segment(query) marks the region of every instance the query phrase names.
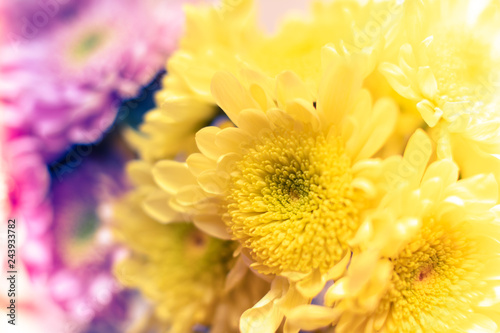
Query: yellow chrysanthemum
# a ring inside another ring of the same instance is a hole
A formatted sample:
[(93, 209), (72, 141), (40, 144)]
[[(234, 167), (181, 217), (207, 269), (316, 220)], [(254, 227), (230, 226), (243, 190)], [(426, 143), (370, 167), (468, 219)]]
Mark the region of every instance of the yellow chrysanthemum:
[(500, 24), (498, 20), (500, 9), (497, 3), (492, 2), (485, 8), (483, 13), (473, 9), (479, 3), (469, 0), (448, 0), (444, 1), (426, 0), (410, 0), (405, 3), (407, 15), (407, 26), (409, 42), (401, 47), (399, 57), (399, 65), (385, 63), (382, 67), (384, 73), (394, 88), (402, 95), (417, 102), (418, 109), (429, 126), (433, 127), (441, 120), (455, 124), (453, 130), (457, 131), (463, 126), (464, 116), (476, 114), (488, 118), (488, 112), (483, 112), (483, 106), (493, 101), (498, 90), (498, 76), (500, 69), (499, 52)]
[[(361, 88), (362, 76), (346, 64), (333, 64), (327, 71), (316, 103), (302, 81), (293, 72), (284, 72), (276, 78), (276, 88), (269, 87), (265, 78), (252, 73), (258, 79), (243, 85), (232, 75), (222, 72), (215, 75), (212, 86), (214, 98), (237, 127), (223, 129), (208, 127), (197, 133), (197, 144), (202, 154), (191, 155), (186, 162), (205, 196), (194, 199), (203, 202), (212, 199), (215, 207), (196, 207), (203, 216), (209, 209), (216, 214), (221, 213), (230, 229), (232, 237), (240, 241), (256, 262), (253, 266), (265, 274), (279, 274), (283, 272), (309, 272), (314, 269), (325, 272), (341, 260), (347, 251), (346, 242), (357, 229), (359, 212), (363, 208), (367, 189), (360, 185), (371, 185), (364, 179), (356, 179), (356, 162), (368, 158), (378, 150), (392, 131), (398, 110), (392, 100), (382, 99), (373, 105), (369, 93)], [(179, 178), (182, 166), (178, 164), (179, 171), (157, 169), (156, 180), (164, 188), (171, 188), (171, 178)], [(183, 205), (186, 196), (182, 192), (176, 203)]]
[[(414, 101), (423, 119), (432, 130), (433, 135), (438, 144), (437, 153), (440, 158), (452, 157), (458, 164), (464, 176), (469, 176), (484, 172), (493, 172), (500, 181), (500, 141), (497, 134), (500, 127), (499, 98), (500, 59), (500, 7), (497, 1), (448, 0), (444, 1), (428, 0), (410, 0), (405, 2), (407, 27), (409, 42), (401, 47), (398, 64), (382, 64), (381, 69), (395, 90), (405, 97)], [(487, 3), (484, 8), (479, 7), (481, 3)]]
[(500, 267), (500, 222), (499, 207), (494, 207), (497, 201), (498, 193), (496, 181), (492, 175), (480, 175), (458, 181), (458, 167), (450, 160), (437, 161), (427, 166), (432, 150), (430, 140), (422, 131), (418, 131), (410, 140), (403, 159), (397, 157), (386, 160), (386, 175), (393, 190), (388, 193), (374, 213), (370, 214), (351, 243), (355, 250), (346, 276), (338, 280), (326, 293), (325, 301), (328, 306), (336, 303), (335, 309), (339, 318), (334, 332), (497, 332), (500, 315), (499, 309)]
[[(383, 144), (392, 131), (397, 117), (397, 107), (391, 99), (383, 99), (373, 102), (367, 90), (361, 88), (363, 76), (354, 66), (338, 61), (327, 65), (318, 93), (312, 93), (294, 72), (283, 72), (274, 80), (252, 71), (245, 71), (239, 76), (247, 78), (241, 82), (227, 72), (219, 72), (213, 77), (212, 94), (220, 107), (237, 127), (224, 128), (208, 127), (198, 132), (196, 138), (200, 153), (189, 156), (186, 164), (169, 161), (159, 161), (152, 172), (159, 186), (173, 196), (170, 205), (190, 218), (201, 230), (223, 239), (233, 238), (241, 243), (243, 256), (252, 259), (251, 267), (264, 274), (281, 275), (289, 279), (285, 293), (271, 291), (273, 302), (282, 297), (286, 299), (297, 290), (302, 294), (300, 303), (307, 303), (320, 291), (326, 279), (336, 276), (346, 267), (350, 253), (347, 242), (356, 233), (362, 211), (380, 191), (371, 179), (377, 177), (378, 160), (368, 160)], [(286, 305), (281, 304), (279, 313), (285, 314)]]
[[(115, 232), (119, 241), (123, 243), (129, 251), (127, 257), (118, 263), (115, 269), (116, 276), (123, 285), (139, 289), (146, 297), (153, 301), (154, 313), (163, 332), (191, 332), (195, 324), (211, 327), (212, 332), (237, 332), (241, 314), (265, 294), (270, 285), (247, 270), (244, 264), (232, 256), (236, 246), (235, 242), (216, 239), (205, 234), (190, 223), (175, 222), (170, 224), (161, 224), (147, 215), (141, 207), (141, 203), (148, 200), (151, 192), (146, 183), (128, 194), (115, 206)], [(139, 174), (135, 169), (133, 177), (138, 178)]]
[[(382, 57), (385, 45), (393, 49), (395, 44), (395, 22), (399, 22), (402, 15), (402, 6), (395, 0), (379, 1), (368, 1), (364, 4), (351, 0), (336, 1), (332, 3), (314, 2), (312, 6), (312, 19), (308, 21), (293, 19), (285, 21), (282, 29), (274, 36), (266, 36), (257, 25), (253, 1), (245, 0), (232, 3), (223, 3), (221, 7), (205, 6), (186, 6), (186, 31), (179, 48), (170, 58), (167, 65), (167, 74), (163, 81), (163, 90), (156, 94), (157, 108), (147, 114), (139, 133), (129, 132), (130, 140), (138, 150), (143, 160), (154, 162), (165, 156), (173, 157), (180, 151), (191, 152), (195, 150), (192, 134), (209, 123), (219, 110), (210, 93), (210, 83), (213, 76), (219, 70), (228, 71), (237, 76), (242, 67), (263, 72), (273, 77), (285, 70), (293, 71), (315, 92), (321, 77), (321, 57), (331, 57), (333, 53), (322, 54), (322, 46), (333, 42), (331, 49), (342, 56), (346, 53), (358, 55), (364, 59), (357, 64), (367, 73), (374, 73), (365, 83), (376, 98), (389, 95), (396, 95), (384, 79), (373, 69), (381, 59), (389, 60), (393, 58)], [(401, 98), (401, 105), (405, 104)]]

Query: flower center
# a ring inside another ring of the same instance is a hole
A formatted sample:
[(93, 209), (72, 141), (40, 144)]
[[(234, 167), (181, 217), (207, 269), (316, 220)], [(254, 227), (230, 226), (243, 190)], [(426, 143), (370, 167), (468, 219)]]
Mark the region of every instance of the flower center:
[(94, 53), (105, 43), (106, 39), (106, 35), (99, 31), (92, 31), (87, 33), (80, 37), (74, 45), (71, 52), (73, 58), (79, 61), (83, 61), (88, 58)]
[[(418, 331), (417, 327), (434, 327), (436, 332), (444, 331), (451, 322), (459, 318), (449, 315), (461, 312), (456, 310), (468, 311), (469, 307), (466, 298), (471, 297), (473, 289), (470, 282), (476, 278), (475, 270), (479, 263), (472, 250), (474, 246), (464, 235), (460, 230), (446, 230), (441, 223), (430, 220), (422, 229), (419, 236), (405, 247), (398, 258), (393, 258), (394, 267), (390, 290), (382, 301), (378, 311), (382, 312), (390, 309), (392, 321), (400, 323), (401, 332), (413, 332)], [(432, 320), (432, 325), (428, 324)]]
[(485, 103), (491, 100), (493, 85), (493, 76), (490, 68), (495, 68), (492, 63), (492, 50), (490, 45), (479, 38), (470, 33), (453, 29), (452, 31), (448, 30), (441, 34), (436, 34), (428, 49), (428, 54), (431, 67), (435, 75), (438, 85), (438, 89), (439, 101), (441, 105), (447, 102), (458, 102), (465, 101), (475, 103), (481, 102)]
[(268, 274), (278, 274), (283, 271), (307, 272), (317, 268), (325, 272), (338, 262), (348, 250), (346, 242), (353, 234), (358, 226), (358, 200), (351, 186), (352, 175), (350, 158), (345, 154), (342, 141), (338, 138), (327, 139), (323, 134), (278, 128), (272, 131), (262, 133), (247, 148), (242, 158), (236, 165), (236, 171), (232, 173), (230, 193), (228, 197), (228, 222), (236, 239), (240, 240), (245, 247), (249, 249), (259, 271)]

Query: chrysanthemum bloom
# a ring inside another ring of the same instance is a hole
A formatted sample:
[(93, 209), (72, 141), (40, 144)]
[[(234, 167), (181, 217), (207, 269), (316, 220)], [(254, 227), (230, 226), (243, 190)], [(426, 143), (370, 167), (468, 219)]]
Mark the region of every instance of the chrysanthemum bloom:
[(336, 281), (325, 295), (326, 305), (336, 304), (334, 308), (340, 317), (334, 332), (497, 332), (500, 317), (498, 312), (500, 279), (499, 255), (500, 251), (500, 206), (495, 206), (498, 196), (497, 183), (492, 175), (479, 175), (458, 181), (459, 168), (450, 160), (441, 160), (427, 166), (432, 150), (431, 141), (424, 132), (420, 130), (412, 136), (402, 159), (398, 157), (386, 160), (386, 178), (391, 181), (393, 190), (388, 192), (375, 212), (369, 215), (351, 243), (355, 250), (346, 276)]
[[(175, 195), (170, 203), (173, 208), (188, 214), (199, 228), (219, 238), (237, 240), (242, 246), (244, 256), (252, 259), (251, 267), (263, 274), (284, 276), (290, 279), (290, 286), (297, 287), (306, 303), (320, 291), (327, 277), (345, 268), (350, 252), (347, 242), (356, 232), (363, 209), (377, 196), (380, 190), (371, 179), (377, 177), (378, 160), (368, 160), (383, 144), (392, 131), (397, 117), (397, 107), (391, 99), (383, 99), (373, 102), (368, 92), (362, 88), (363, 77), (358, 68), (340, 61), (325, 63), (325, 72), (318, 91), (313, 94), (294, 72), (283, 72), (274, 80), (252, 71), (243, 71), (241, 82), (227, 72), (219, 72), (213, 77), (212, 94), (217, 103), (237, 127), (229, 128), (206, 127), (197, 133), (196, 139), (200, 153), (189, 156), (186, 164), (169, 161), (159, 161), (153, 170), (156, 182), (166, 191)], [(283, 315), (272, 320), (267, 329), (277, 329)], [(262, 317), (268, 315), (261, 309), (253, 313)], [(272, 292), (273, 298), (286, 297), (278, 292)], [(277, 311), (271, 307), (267, 311)]]
[[(154, 316), (159, 321), (162, 331), (179, 333), (192, 331), (195, 325), (209, 326), (211, 332), (237, 332), (238, 322), (242, 312), (253, 305), (269, 289), (269, 284), (257, 277), (248, 270), (244, 271), (244, 264), (233, 257), (233, 252), (237, 244), (235, 242), (222, 240), (211, 237), (199, 230), (190, 223), (182, 223), (160, 224), (145, 213), (141, 207), (141, 203), (144, 198), (144, 192), (140, 188), (124, 196), (115, 206), (116, 236), (127, 246), (128, 254), (115, 268), (116, 275), (123, 285), (139, 289), (149, 299), (153, 301)], [(136, 169), (132, 176), (142, 178), (143, 187), (148, 185)], [(149, 184), (154, 184), (151, 178)]]
[[(0, 101), (9, 121), (7, 125), (20, 130), (27, 135), (40, 141), (43, 157), (50, 161), (73, 143), (88, 143), (99, 139), (112, 123), (115, 118), (120, 100), (135, 96), (141, 87), (149, 82), (161, 68), (175, 45), (182, 21), (180, 1), (169, 2), (128, 0), (119, 2), (107, 0), (94, 1), (78, 10), (76, 14), (67, 19), (49, 32), (37, 35), (34, 39), (25, 39), (15, 47), (3, 45), (0, 63), (0, 70), (3, 79), (0, 88)], [(154, 12), (164, 13), (160, 19)]]
[(486, 172), (493, 172), (500, 181), (500, 143), (498, 133), (500, 125), (500, 116), (498, 112), (498, 98), (500, 70), (500, 19), (500, 9), (496, 1), (482, 2), (487, 5), (482, 9), (479, 2), (467, 0), (452, 1), (414, 0), (406, 2), (408, 43), (401, 47), (398, 64), (384, 64), (381, 68), (394, 89), (403, 96), (414, 101), (423, 119), (430, 128), (438, 144), (437, 153), (440, 158), (452, 157), (458, 164), (464, 177)]
[[(22, 236), (17, 244), (19, 251), (16, 261), (32, 288), (36, 290), (43, 286), (44, 296), (48, 307), (58, 307), (58, 311), (64, 312), (66, 321), (60, 325), (82, 328), (89, 327), (92, 322), (112, 314), (115, 321), (108, 318), (105, 322), (117, 324), (118, 320), (126, 318), (128, 302), (117, 293), (122, 289), (113, 278), (111, 271), (111, 264), (115, 247), (98, 240), (99, 220), (95, 211), (103, 191), (100, 180), (106, 182), (106, 191), (110, 190), (112, 183), (116, 188), (116, 180), (120, 170), (89, 161), (62, 182), (53, 184), (50, 193), (46, 173), (47, 168), (37, 153), (32, 151), (33, 147), (26, 138), (17, 139), (13, 133), (9, 133), (7, 142), (2, 142), (6, 160), (2, 167), (5, 172), (7, 192), (7, 210), (2, 212), (9, 218), (16, 219), (16, 229)], [(107, 180), (103, 170), (107, 168)], [(109, 180), (112, 172), (114, 181)], [(36, 309), (30, 304), (26, 306)], [(27, 305), (21, 302), (21, 307)]]
[(157, 108), (147, 114), (139, 133), (130, 132), (131, 141), (137, 148), (142, 159), (155, 162), (165, 156), (174, 156), (180, 151), (195, 151), (192, 134), (208, 123), (220, 111), (210, 93), (210, 81), (217, 70), (226, 70), (237, 76), (242, 67), (264, 72), (273, 77), (285, 70), (292, 70), (315, 92), (321, 77), (322, 46), (333, 42), (331, 49), (341, 56), (345, 53), (355, 54), (364, 60), (358, 63), (368, 73), (373, 73), (365, 83), (375, 97), (397, 95), (378, 72), (374, 70), (379, 61), (393, 59), (382, 55), (395, 53), (384, 49), (394, 47), (396, 38), (394, 32), (403, 12), (400, 5), (393, 1), (369, 1), (363, 5), (351, 0), (330, 3), (314, 2), (311, 20), (290, 19), (283, 22), (283, 26), (275, 36), (268, 36), (258, 27), (253, 1), (244, 0), (237, 2), (224, 2), (220, 7), (187, 7), (186, 31), (177, 50), (168, 61), (166, 75), (163, 83), (164, 89), (156, 95)]

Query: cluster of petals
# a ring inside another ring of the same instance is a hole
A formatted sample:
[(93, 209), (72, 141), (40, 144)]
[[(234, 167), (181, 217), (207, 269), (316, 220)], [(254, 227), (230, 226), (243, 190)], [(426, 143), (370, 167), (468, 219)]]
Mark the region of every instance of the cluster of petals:
[[(218, 330), (249, 332), (476, 332), (497, 332), (500, 327), (499, 208), (500, 161), (498, 95), (499, 4), (485, 0), (481, 9), (472, 0), (340, 1), (331, 3), (314, 2), (311, 20), (291, 18), (271, 37), (258, 28), (253, 0), (217, 6), (187, 6), (187, 26), (178, 48), (168, 62), (162, 90), (156, 94), (157, 107), (147, 114), (139, 130), (126, 133), (140, 158), (127, 166), (133, 189), (115, 205), (116, 233), (129, 252), (115, 270), (122, 284), (140, 289), (153, 303), (153, 318), (146, 326), (159, 322), (173, 332), (187, 332), (198, 325)], [(203, 274), (182, 264), (187, 259), (206, 269)], [(201, 287), (207, 292), (203, 300), (196, 296)], [(237, 304), (228, 302), (228, 296), (243, 300)], [(196, 299), (187, 306), (182, 295)], [(220, 311), (229, 306), (235, 310), (222, 315)]]

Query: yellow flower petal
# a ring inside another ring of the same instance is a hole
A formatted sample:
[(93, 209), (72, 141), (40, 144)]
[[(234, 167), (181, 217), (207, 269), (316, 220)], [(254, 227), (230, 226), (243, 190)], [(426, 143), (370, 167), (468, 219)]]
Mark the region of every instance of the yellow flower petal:
[(240, 112), (239, 116), (239, 120), (238, 127), (248, 133), (254, 133), (260, 130), (265, 129), (270, 127), (269, 119), (266, 116), (262, 111), (254, 109), (247, 109)]
[(226, 293), (227, 292), (228, 292), (235, 287), (235, 285), (239, 283), (244, 277), (248, 270), (248, 266), (245, 263), (242, 257), (239, 257), (236, 262), (234, 266), (228, 274), (226, 280), (224, 289)]
[(283, 108), (288, 104), (286, 103), (295, 99), (302, 99), (311, 103), (313, 102), (313, 98), (307, 87), (298, 76), (294, 73), (290, 71), (286, 71), (276, 76), (276, 94), (279, 107)]
[(344, 63), (337, 63), (331, 65), (326, 71), (321, 83), (318, 95), (317, 108), (319, 113), (323, 115), (329, 124), (340, 124), (342, 119), (351, 108), (361, 88), (362, 82), (362, 76), (354, 69)]
[(231, 237), (227, 230), (226, 225), (222, 221), (220, 216), (216, 214), (211, 215), (209, 214), (197, 214), (192, 218), (193, 222), (196, 226), (198, 228), (207, 234), (217, 238), (227, 240), (231, 239)]
[(149, 194), (145, 199), (142, 206), (145, 212), (158, 221), (162, 223), (181, 222), (182, 220), (181, 214), (173, 209), (169, 204), (171, 196), (161, 190), (157, 190)]
[(430, 127), (435, 127), (438, 122), (441, 118), (444, 112), (429, 101), (425, 99), (417, 103), (417, 108), (421, 115), (423, 119)]
[(212, 95), (219, 106), (223, 109), (226, 114), (235, 124), (239, 125), (238, 121), (240, 112), (245, 109), (258, 108), (259, 106), (252, 98), (248, 91), (246, 90), (234, 76), (226, 72), (217, 72), (212, 79)]
[(154, 179), (151, 174), (151, 165), (145, 161), (137, 160), (128, 162), (126, 167), (127, 173), (130, 179), (135, 186), (150, 185), (155, 185)]
[(297, 282), (296, 287), (299, 292), (305, 297), (309, 298), (313, 298), (320, 293), (323, 288), (325, 283), (325, 279), (319, 270), (313, 270), (310, 275), (306, 278), (301, 280)]
[(417, 130), (411, 137), (407, 145), (404, 156), (404, 159), (398, 171), (400, 177), (406, 179), (411, 183), (410, 187), (415, 187), (417, 183), (421, 180), (432, 152), (432, 144), (428, 136), (421, 130)]
[(175, 193), (184, 186), (192, 184), (196, 181), (194, 177), (189, 170), (186, 164), (174, 161), (168, 160), (164, 160), (155, 164), (152, 170), (152, 174), (156, 182), (162, 189), (171, 194)]
[(389, 82), (392, 87), (402, 96), (409, 99), (413, 99), (418, 97), (417, 93), (411, 88), (410, 81), (402, 70), (398, 66), (388, 63), (384, 63), (379, 66), (379, 69)]
[(212, 160), (204, 155), (199, 153), (196, 153), (189, 155), (186, 161), (187, 165), (188, 165), (189, 169), (194, 176), (197, 176), (204, 171), (210, 169), (214, 168), (216, 166), (216, 162)]
[(194, 205), (206, 200), (211, 197), (197, 185), (193, 184), (194, 185), (185, 186), (178, 191), (175, 197), (175, 202), (176, 200), (179, 204), (186, 205)]
[(498, 185), (494, 176), (490, 174), (491, 175), (479, 175), (462, 180), (451, 186), (445, 191), (445, 195), (452, 195), (459, 197), (462, 201), (464, 205), (467, 205), (468, 209), (475, 210), (482, 210), (487, 209), (495, 204), (498, 200)]
[(351, 255), (351, 253), (346, 253), (346, 254), (342, 260), (336, 265), (330, 269), (326, 278), (328, 280), (336, 280), (341, 277), (344, 273), (350, 261)]
[(197, 178), (198, 181), (201, 187), (206, 193), (213, 194), (221, 194), (225, 192), (230, 180), (230, 176), (228, 172), (211, 169), (212, 170), (207, 170), (201, 173)]
[(420, 89), (426, 98), (433, 99), (438, 89), (437, 83), (433, 73), (429, 65), (424, 67), (419, 67), (417, 75), (418, 81), (420, 85)]
[(291, 311), (289, 313), (285, 325), (285, 330), (298, 332), (297, 329), (314, 330), (324, 327), (332, 323), (338, 318), (340, 313), (335, 309), (325, 307), (316, 305), (301, 305), (296, 307)]
[(365, 128), (361, 129), (366, 133), (367, 139), (362, 142), (366, 143), (360, 147), (361, 149), (358, 154), (353, 157), (353, 161), (369, 158), (378, 151), (387, 140), (392, 133), (396, 124), (398, 112), (397, 106), (392, 99), (380, 99), (374, 105), (370, 119), (370, 126), (365, 126), (369, 128)]
[(441, 160), (431, 164), (426, 170), (422, 180), (422, 184), (433, 178), (438, 178), (442, 180), (444, 186), (448, 186), (454, 183), (458, 180), (458, 176), (459, 172), (457, 165), (450, 160)]
[(221, 130), (220, 128), (213, 126), (208, 126), (210, 127), (205, 127), (196, 133), (196, 141), (198, 148), (204, 155), (213, 160), (216, 160), (221, 151), (214, 143), (217, 135)]
[(307, 124), (307, 123), (311, 124), (313, 130), (318, 131), (320, 127), (321, 122), (317, 113), (314, 109), (311, 103), (305, 100), (299, 99), (294, 100), (290, 101), (286, 104), (286, 112), (291, 115), (296, 119), (302, 122)]
[(287, 288), (284, 280), (278, 278), (273, 281), (270, 291), (256, 304), (254, 306), (243, 313), (240, 319), (240, 331), (243, 333), (257, 333), (263, 332), (275, 333), (283, 319), (283, 315), (279, 309), (274, 306), (274, 301), (282, 297), (282, 295), (286, 292)]

